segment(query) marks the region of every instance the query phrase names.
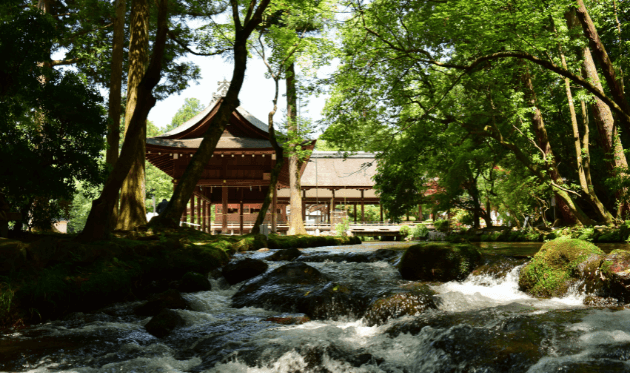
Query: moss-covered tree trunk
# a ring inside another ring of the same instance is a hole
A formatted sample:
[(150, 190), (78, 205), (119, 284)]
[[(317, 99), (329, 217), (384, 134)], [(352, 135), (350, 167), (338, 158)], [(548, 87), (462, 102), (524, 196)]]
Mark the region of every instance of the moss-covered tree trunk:
[[(291, 209), (288, 235), (306, 234), (304, 223), (302, 217), (302, 198), (300, 178), (300, 170), (301, 166), (299, 156), (295, 150), (299, 143), (295, 135), (296, 143), (288, 144), (291, 148), (291, 154), (289, 154), (290, 194), (290, 203)], [(295, 67), (293, 62), (287, 68), (286, 84), (287, 96), (287, 116), (289, 124), (288, 131), (298, 134), (297, 102), (297, 98), (295, 74)]]
[(80, 241), (92, 241), (108, 239), (111, 228), (111, 216), (118, 197), (118, 192), (134, 161), (136, 154), (139, 150), (137, 138), (141, 134), (150, 110), (155, 104), (156, 100), (152, 93), (153, 88), (157, 85), (161, 77), (162, 63), (165, 47), (168, 28), (167, 23), (167, 0), (161, 0), (158, 9), (158, 26), (150, 64), (138, 87), (137, 94), (137, 103), (127, 129), (127, 135), (123, 143), (120, 156), (108, 178), (98, 199), (94, 200), (83, 231), (76, 239)]
[[(585, 135), (586, 143), (582, 142), (570, 83), (569, 79), (565, 77), (565, 90), (567, 97), (571, 123), (574, 139), (574, 146), (576, 154), (576, 159), (579, 182), (583, 193), (589, 203), (597, 214), (597, 218), (605, 223), (610, 224), (614, 222), (614, 218), (599, 199), (595, 192), (592, 182), (590, 167), (590, 156), (588, 140), (588, 126), (582, 129)], [(563, 69), (568, 69), (564, 53), (560, 49), (560, 55)]]
[[(138, 87), (147, 67), (149, 35), (148, 36), (149, 9), (148, 0), (132, 0), (132, 5), (130, 26), (129, 69), (127, 87), (127, 102), (125, 116), (125, 136), (128, 136), (128, 127), (138, 102)], [(146, 136), (146, 121), (142, 126), (141, 131), (136, 138), (138, 150), (135, 154), (131, 168), (122, 186), (120, 198), (120, 208), (117, 221), (117, 229), (129, 230), (139, 225), (146, 224), (145, 191), (145, 158)]]
[(208, 163), (225, 128), (229, 122), (230, 117), (239, 104), (238, 96), (244, 80), (248, 56), (247, 47), (247, 41), (252, 32), (262, 22), (262, 15), (271, 0), (263, 0), (259, 3), (255, 0), (250, 0), (245, 17), (242, 23), (239, 8), (239, 2), (231, 0), (232, 12), (235, 30), (235, 35), (233, 47), (234, 53), (234, 67), (230, 86), (225, 96), (220, 103), (220, 107), (209, 126), (197, 151), (193, 156), (182, 177), (175, 187), (173, 194), (166, 208), (158, 218), (152, 220), (152, 224), (164, 226), (175, 227), (179, 226), (179, 220), (186, 208), (186, 204), (191, 197), (198, 181), (201, 177), (206, 164)]
[[(110, 66), (111, 70), (110, 78), (108, 112), (108, 122), (107, 143), (106, 162), (112, 169), (118, 158), (120, 137), (121, 96), (122, 68), (123, 64), (124, 34), (126, 4), (126, 0), (116, 0), (115, 5), (115, 15), (113, 25), (112, 57)], [(112, 215), (112, 225), (116, 224), (118, 211), (116, 207)]]

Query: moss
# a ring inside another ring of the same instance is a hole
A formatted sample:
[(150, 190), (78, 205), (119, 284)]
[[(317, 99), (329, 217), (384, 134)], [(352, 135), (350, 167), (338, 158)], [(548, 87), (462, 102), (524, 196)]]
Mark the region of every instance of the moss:
[(322, 236), (300, 235), (290, 235), (284, 236), (273, 234), (268, 235), (268, 247), (271, 249), (305, 248), (313, 247), (330, 246), (361, 244), (361, 240), (357, 237), (342, 237)]
[[(142, 239), (114, 238), (110, 241), (81, 245), (67, 239), (58, 239), (28, 244), (25, 251), (29, 252), (27, 264), (21, 268), (5, 273), (0, 279), (0, 324), (9, 324), (21, 319), (28, 321), (60, 317), (69, 312), (90, 310), (115, 302), (141, 298), (147, 294), (149, 283), (156, 282), (165, 288), (171, 280), (179, 280), (186, 272), (206, 273), (227, 263), (231, 247), (239, 238), (226, 239), (222, 236), (213, 236), (195, 231), (182, 230), (154, 236), (150, 240)], [(51, 250), (56, 254), (51, 256), (44, 248)]]
[(605, 255), (602, 251), (594, 245), (586, 241), (575, 239), (562, 238), (545, 243), (529, 264), (522, 269), (519, 278), (519, 285), (521, 289), (534, 296), (546, 298), (560, 296), (564, 295), (573, 281), (577, 279), (578, 273), (578, 266), (593, 254), (600, 255)]

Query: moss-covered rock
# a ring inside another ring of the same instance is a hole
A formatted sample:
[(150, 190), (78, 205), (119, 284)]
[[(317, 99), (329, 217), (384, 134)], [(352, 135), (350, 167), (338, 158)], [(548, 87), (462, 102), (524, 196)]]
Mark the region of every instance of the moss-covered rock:
[(581, 275), (595, 269), (587, 266), (580, 269), (580, 264), (588, 260), (593, 265), (597, 266), (598, 256), (604, 256), (603, 252), (593, 244), (586, 241), (575, 239), (557, 239), (545, 243), (529, 264), (522, 268), (519, 279), (519, 285), (522, 290), (536, 297), (557, 297), (565, 294), (572, 283), (579, 279)]
[(500, 255), (485, 255), (483, 258), (482, 263), (472, 271), (473, 275), (480, 276), (488, 276), (494, 278), (505, 278), (508, 273), (516, 267), (525, 263), (526, 259)]
[(481, 254), (474, 246), (466, 244), (440, 245), (432, 244), (426, 245), (415, 245), (408, 248), (403, 255), (400, 261), (399, 270), (403, 279), (411, 280), (430, 281), (440, 281), (444, 282), (454, 280), (464, 280), (481, 260)]
[(426, 285), (419, 283), (414, 283), (406, 286), (396, 291), (390, 291), (378, 297), (369, 305), (364, 317), (366, 324), (370, 326), (385, 324), (388, 320), (406, 316), (415, 316), (429, 309), (435, 309), (436, 305), (434, 300), (435, 292)]
[(179, 286), (179, 290), (183, 292), (190, 292), (207, 291), (211, 290), (211, 285), (208, 277), (203, 275), (199, 273), (192, 272), (188, 272), (181, 278)]
[(322, 236), (300, 235), (291, 235), (283, 236), (275, 234), (270, 234), (268, 238), (268, 247), (271, 249), (307, 248), (313, 247), (332, 246), (348, 245), (361, 244), (361, 240), (357, 237), (342, 237)]
[(254, 251), (262, 248), (267, 247), (267, 239), (265, 235), (259, 234), (250, 234), (246, 235), (240, 236), (238, 240), (232, 244), (232, 248), (234, 252)]

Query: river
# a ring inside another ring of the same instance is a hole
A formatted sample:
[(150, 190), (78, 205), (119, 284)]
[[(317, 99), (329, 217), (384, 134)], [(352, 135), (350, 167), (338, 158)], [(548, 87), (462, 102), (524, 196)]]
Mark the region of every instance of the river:
[[(430, 284), (437, 293), (437, 309), (388, 321), (382, 325), (368, 326), (364, 320), (350, 315), (333, 319), (312, 321), (297, 325), (282, 325), (269, 320), (275, 316), (288, 317), (301, 316), (296, 314), (283, 314), (254, 307), (232, 308), (231, 298), (242, 284), (230, 286), (222, 279), (212, 279), (212, 291), (184, 294), (194, 310), (177, 310), (187, 323), (166, 338), (158, 339), (147, 333), (143, 327), (150, 319), (136, 316), (130, 311), (141, 302), (118, 304), (91, 314), (74, 313), (64, 319), (26, 328), (0, 337), (0, 371), (12, 372), (282, 372), (392, 372), (603, 372), (630, 371), (630, 309), (590, 309), (582, 304), (585, 295), (573, 290), (568, 297), (544, 300), (535, 299), (519, 291), (517, 283), (520, 266), (516, 264), (502, 279), (486, 275), (470, 275), (465, 281)], [(405, 284), (390, 260), (371, 262), (324, 261), (307, 263), (339, 282), (361, 288), (397, 288)], [(405, 243), (367, 243), (343, 248), (328, 247), (302, 250), (305, 254), (316, 255), (327, 252), (345, 255), (388, 247), (405, 248)], [(480, 245), (482, 251), (521, 255), (526, 251), (538, 250), (536, 244), (491, 243)], [(239, 254), (260, 259), (270, 255), (272, 251)], [(287, 262), (270, 262), (270, 271)]]

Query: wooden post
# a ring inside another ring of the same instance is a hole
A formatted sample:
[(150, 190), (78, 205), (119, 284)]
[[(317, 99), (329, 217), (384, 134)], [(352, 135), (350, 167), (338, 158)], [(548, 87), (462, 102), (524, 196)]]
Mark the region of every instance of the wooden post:
[(410, 219), (409, 215), (409, 211), (407, 211), (406, 214), (406, 221), (409, 221)]
[(207, 212), (208, 212), (207, 205), (207, 201), (203, 200), (202, 201), (203, 206), (202, 211), (203, 209), (202, 218), (202, 231), (206, 233), (207, 233), (207, 220), (206, 222), (207, 216), (208, 215)]
[(183, 214), (182, 222), (187, 222), (188, 218), (188, 209), (187, 207), (184, 211), (184, 216)]
[[(195, 196), (193, 193), (190, 199), (190, 223), (192, 224), (196, 223), (195, 222)], [(195, 227), (192, 225), (189, 226), (193, 228)]]
[(302, 219), (305, 224), (306, 222), (306, 216), (307, 212), (306, 207), (306, 190), (303, 190), (302, 205)]
[(222, 190), (222, 234), (227, 234), (228, 228), (228, 213), (227, 215), (228, 209), (228, 187), (223, 185)]
[(332, 196), (330, 204), (331, 205), (329, 209), (329, 216), (330, 224), (332, 225), (334, 222), (333, 217), (334, 219), (335, 205), (335, 191), (336, 190), (332, 189)]
[(380, 219), (381, 223), (384, 222), (383, 213), (383, 208), (379, 200), (380, 212)]
[[(244, 223), (243, 206), (243, 202), (241, 198), (239, 209), (239, 222), (240, 234), (242, 235), (244, 234), (243, 229), (244, 231)], [(242, 196), (241, 197), (242, 199)]]
[(200, 196), (197, 196), (197, 223), (199, 226), (195, 228), (198, 230), (202, 230), (202, 216), (201, 207), (202, 201)]
[(277, 188), (274, 188), (273, 191), (272, 205), (271, 226), (271, 232), (276, 233), (277, 233), (277, 219), (278, 221), (277, 211), (278, 207), (277, 206)]
[(423, 221), (422, 206), (423, 205), (418, 205), (418, 221)]
[(326, 205), (327, 209), (326, 214), (326, 219), (327, 223), (331, 224), (330, 223), (330, 202), (327, 202)]
[[(213, 224), (212, 217), (212, 209), (213, 207), (212, 202), (209, 202), (208, 205), (208, 231), (211, 235), (212, 233), (212, 222)], [(216, 217), (216, 212), (215, 215)]]
[(354, 206), (354, 222), (356, 225), (357, 221), (357, 204), (355, 201)]
[(361, 222), (364, 223), (365, 223), (365, 219), (364, 202), (364, 190), (361, 190)]

